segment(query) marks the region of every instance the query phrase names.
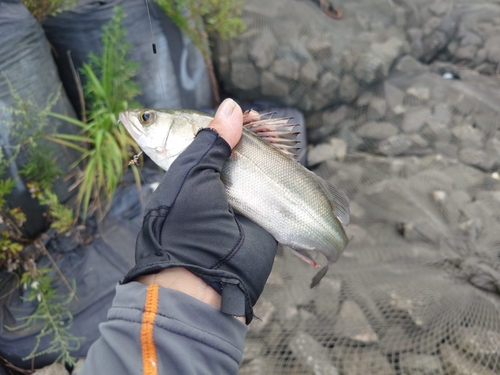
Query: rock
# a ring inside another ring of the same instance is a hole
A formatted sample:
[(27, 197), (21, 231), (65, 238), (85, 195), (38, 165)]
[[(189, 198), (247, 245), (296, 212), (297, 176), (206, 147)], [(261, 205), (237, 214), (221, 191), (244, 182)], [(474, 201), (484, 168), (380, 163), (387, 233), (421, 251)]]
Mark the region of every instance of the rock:
[(275, 75), (284, 78), (294, 80), (298, 80), (300, 73), (300, 63), (296, 60), (289, 57), (284, 58), (276, 59), (272, 65), (271, 70)]
[(466, 164), (485, 170), (489, 170), (492, 165), (492, 161), (488, 159), (487, 155), (485, 151), (472, 148), (462, 148), (459, 153), (460, 160)]
[(327, 350), (323, 346), (307, 333), (299, 331), (291, 337), (288, 345), (294, 356), (302, 367), (308, 370), (310, 374), (317, 375), (338, 375), (339, 373), (337, 368), (330, 362)]
[(321, 143), (308, 150), (307, 161), (307, 166), (314, 166), (327, 160), (331, 159), (335, 159), (335, 155), (336, 151), (331, 143)]
[(33, 375), (69, 375), (69, 373), (66, 369), (64, 365), (59, 363), (55, 363), (53, 364), (45, 367), (34, 372)]
[(390, 137), (379, 144), (378, 151), (384, 155), (390, 156), (394, 156), (403, 155), (410, 149), (412, 145), (412, 141), (410, 135), (401, 134), (403, 135), (397, 135)]
[(261, 86), (262, 94), (268, 96), (282, 97), (286, 97), (290, 92), (290, 88), (289, 84), (277, 78), (271, 73), (264, 71), (261, 76)]
[(300, 80), (304, 82), (306, 84), (313, 84), (317, 81), (319, 73), (318, 69), (315, 62), (312, 60), (308, 60), (302, 67), (300, 71)]
[(358, 60), (354, 68), (354, 75), (356, 79), (364, 84), (369, 85), (382, 78), (383, 78), (383, 62), (379, 55), (373, 52), (371, 52), (361, 56)]
[(477, 66), (485, 62), (485, 61), (487, 57), (487, 52), (484, 48), (480, 48), (477, 52), (475, 57), (473, 61), (473, 66)]
[(465, 60), (472, 61), (475, 57), (477, 51), (477, 47), (473, 45), (469, 45), (458, 48), (455, 54), (456, 58), (460, 60)]
[(356, 63), (357, 59), (357, 57), (351, 50), (347, 49), (343, 52), (341, 59), (341, 67), (342, 71), (344, 74), (348, 74), (352, 72)]
[[(349, 243), (352, 243), (356, 245), (375, 245), (376, 242), (365, 229), (355, 224), (351, 224), (345, 228), (346, 234), (349, 239)], [(356, 211), (357, 208), (359, 208), (359, 205), (354, 205), (356, 206), (355, 211), (356, 215), (351, 214), (351, 217), (360, 217), (359, 212)]]
[(456, 126), (452, 129), (452, 133), (459, 141), (461, 146), (467, 148), (479, 149), (483, 146), (482, 142), (483, 134), (481, 130), (476, 128), (469, 124), (464, 124)]
[(439, 103), (435, 105), (435, 106), (432, 120), (448, 126), (451, 122), (452, 116), (451, 118), (451, 113), (450, 109), (448, 105), (444, 103)]
[(389, 108), (395, 112), (401, 112), (401, 107), (404, 110), (403, 106), (404, 92), (398, 88), (393, 85), (389, 84), (388, 82), (384, 82), (384, 88), (385, 100)]
[(480, 36), (473, 32), (469, 31), (467, 31), (465, 35), (462, 38), (460, 42), (461, 47), (462, 46), (467, 46), (471, 45), (474, 46), (479, 46), (483, 45), (483, 42)]
[(261, 297), (257, 302), (254, 308), (254, 314), (256, 318), (250, 324), (248, 328), (248, 335), (258, 335), (272, 322), (273, 318), (276, 308), (272, 302), (268, 301)]
[(359, 90), (359, 86), (356, 80), (352, 76), (348, 75), (344, 75), (340, 81), (339, 92), (339, 98), (344, 101), (348, 103), (352, 102), (358, 96)]
[(340, 360), (343, 375), (356, 375), (375, 374), (394, 375), (396, 374), (394, 370), (387, 360), (385, 356), (381, 354), (378, 350), (369, 348), (353, 348), (353, 352), (349, 352)]
[(412, 338), (409, 336), (401, 325), (390, 325), (385, 333), (381, 337), (379, 345), (382, 351), (387, 355), (389, 355), (398, 352), (406, 352), (412, 350), (414, 346)]
[(266, 345), (261, 341), (263, 340), (253, 339), (246, 339), (245, 342), (243, 354), (243, 358), (242, 363), (248, 362), (260, 357), (266, 352)]
[(414, 85), (416, 86), (411, 86), (406, 90), (406, 94), (409, 100), (415, 99), (422, 102), (426, 102), (430, 97), (430, 89), (427, 87)]
[(436, 30), (429, 35), (423, 39), (422, 43), (423, 47), (422, 47), (424, 52), (421, 58), (424, 62), (429, 63), (437, 54), (439, 52), (445, 47), (448, 41), (448, 38), (445, 33), (440, 31)]
[(385, 115), (385, 114), (387, 107), (386, 101), (384, 99), (376, 97), (372, 99), (368, 108), (368, 114), (367, 112), (368, 119), (372, 121), (376, 121), (382, 119)]
[(392, 136), (396, 135), (399, 131), (397, 127), (392, 124), (388, 122), (368, 122), (357, 129), (356, 134), (361, 137), (366, 138), (377, 140), (384, 140)]
[(254, 62), (256, 66), (262, 69), (267, 69), (271, 64), (274, 60), (278, 44), (273, 34), (269, 28), (265, 28), (259, 32), (259, 36), (254, 42), (252, 47), (249, 52), (251, 58)]
[(405, 353), (400, 356), (399, 364), (401, 371), (401, 375), (444, 375), (444, 374), (439, 357), (434, 356), (430, 355), (420, 355), (409, 353)]
[(395, 70), (404, 73), (424, 73), (430, 70), (429, 66), (423, 64), (412, 56), (408, 55), (404, 55), (406, 56), (401, 57), (395, 66)]
[(328, 105), (330, 105), (334, 102), (337, 97), (337, 90), (339, 86), (340, 82), (339, 78), (331, 73), (327, 71), (319, 78), (317, 86), (311, 91), (311, 97), (312, 107), (317, 110), (321, 109)]
[(310, 53), (319, 59), (327, 59), (331, 57), (332, 55), (332, 46), (330, 42), (321, 40), (315, 38), (306, 43), (306, 47)]
[(442, 365), (446, 372), (445, 374), (460, 375), (493, 375), (497, 372), (492, 371), (487, 368), (477, 364), (466, 354), (459, 351), (450, 345), (446, 344), (440, 345), (440, 354)]
[(254, 89), (258, 87), (260, 82), (258, 73), (254, 65), (250, 63), (238, 62), (233, 62), (231, 65), (231, 81), (235, 88), (245, 90), (249, 90)]
[(374, 343), (378, 341), (378, 335), (374, 331), (370, 325), (361, 309), (354, 301), (346, 300), (343, 303), (335, 321), (333, 329), (337, 337), (352, 339), (350, 340), (366, 343)]
[(484, 47), (487, 52), (487, 56), (488, 60), (492, 63), (500, 63), (500, 35), (497, 34), (489, 38), (485, 43)]
[(402, 126), (402, 130), (406, 133), (410, 133), (417, 132), (421, 129), (426, 122), (431, 119), (431, 112), (429, 108), (423, 107), (418, 107), (409, 109), (405, 113), (404, 118)]
[(439, 141), (435, 143), (434, 148), (437, 154), (440, 154), (447, 157), (453, 158), (457, 158), (458, 156), (458, 146), (452, 144), (447, 141)]
[(475, 326), (471, 327), (460, 327), (457, 336), (457, 345), (463, 350), (469, 353), (475, 359), (483, 364), (493, 369), (500, 364), (500, 332), (493, 330)]
[(276, 373), (275, 367), (269, 359), (265, 358), (257, 358), (247, 363), (242, 365), (238, 372), (238, 375), (272, 375)]
[(339, 305), (340, 299), (341, 285), (341, 281), (325, 277), (317, 287), (312, 291), (314, 295), (314, 303), (317, 314), (323, 316), (323, 317), (332, 319), (337, 312)]

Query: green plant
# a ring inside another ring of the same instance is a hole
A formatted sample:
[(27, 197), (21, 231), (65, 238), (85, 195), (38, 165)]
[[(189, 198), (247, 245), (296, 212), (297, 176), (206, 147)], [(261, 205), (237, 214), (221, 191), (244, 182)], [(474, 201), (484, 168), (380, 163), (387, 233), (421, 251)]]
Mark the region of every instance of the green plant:
[[(67, 306), (75, 295), (71, 293), (65, 298), (57, 295), (57, 291), (52, 287), (53, 277), (49, 275), (51, 268), (37, 268), (34, 262), (29, 262), (29, 268), (21, 276), (20, 284), (27, 293), (27, 296), (23, 299), (27, 302), (37, 302), (37, 306), (34, 312), (30, 315), (20, 319), (25, 322), (15, 327), (4, 327), (11, 331), (15, 331), (27, 328), (41, 323), (40, 333), (36, 337), (35, 345), (30, 354), (22, 359), (27, 360), (46, 354), (58, 353), (58, 356), (55, 361), (67, 364), (71, 366), (75, 365), (75, 359), (72, 357), (71, 352), (79, 349), (82, 338), (73, 335), (69, 331), (72, 325), (73, 317)], [(38, 352), (42, 338), (51, 335), (49, 347)]]
[(40, 22), (48, 16), (50, 15), (54, 15), (67, 9), (73, 5), (76, 4), (76, 0), (22, 0), (23, 3), (37, 20)]
[(155, 0), (163, 10), (192, 41), (195, 46), (201, 51), (210, 76), (214, 98), (217, 103), (220, 101), (218, 91), (218, 86), (213, 67), (211, 50), (208, 42), (207, 35), (212, 33), (219, 35), (222, 39), (232, 38), (245, 29), (241, 16), (243, 0)]
[[(125, 39), (125, 29), (122, 25), (123, 11), (118, 6), (112, 21), (104, 27), (102, 36), (103, 46), (103, 53), (99, 56), (92, 53), (88, 64), (83, 64), (81, 71), (85, 78), (84, 92), (87, 104), (87, 122), (77, 120), (58, 114), (52, 113), (51, 115), (77, 125), (81, 128), (81, 134), (77, 135), (67, 134), (54, 134), (50, 138), (59, 143), (74, 148), (82, 153), (75, 165), (83, 161), (85, 165), (82, 175), (78, 195), (78, 201), (83, 205), (83, 218), (87, 216), (88, 211), (97, 209), (101, 212), (101, 216), (106, 212), (115, 190), (130, 159), (129, 152), (130, 148), (137, 154), (139, 150), (135, 142), (122, 126), (117, 126), (118, 113), (128, 108), (129, 104), (139, 92), (138, 86), (131, 81), (138, 65), (127, 60), (127, 54), (130, 46)], [(138, 180), (137, 170), (133, 169)]]
[(52, 192), (47, 188), (42, 189), (37, 183), (29, 183), (28, 186), (33, 196), (37, 198), (41, 205), (48, 207), (48, 215), (51, 222), (51, 228), (56, 229), (59, 234), (63, 233), (71, 229), (74, 223), (74, 214), (72, 209), (60, 203), (56, 194)]

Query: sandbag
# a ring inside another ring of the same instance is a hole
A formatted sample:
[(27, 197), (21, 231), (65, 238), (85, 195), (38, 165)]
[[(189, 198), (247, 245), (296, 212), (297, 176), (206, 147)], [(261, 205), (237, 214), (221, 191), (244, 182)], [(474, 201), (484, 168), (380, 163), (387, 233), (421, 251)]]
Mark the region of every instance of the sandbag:
[[(77, 70), (87, 61), (90, 51), (99, 54), (102, 50), (101, 34), (103, 26), (111, 21), (116, 6), (122, 6), (125, 16), (123, 23), (127, 31), (126, 39), (132, 44), (129, 53), (130, 60), (140, 63), (135, 80), (142, 92), (136, 99), (142, 106), (158, 108), (187, 108), (196, 109), (211, 107), (211, 90), (208, 76), (201, 53), (195, 48), (191, 42), (158, 7), (154, 2), (149, 2), (149, 14), (145, 3), (133, 0), (108, 0), (102, 1), (80, 0), (77, 4), (66, 11), (46, 19), (42, 24), (47, 36), (55, 51), (55, 60), (68, 95), (78, 115), (82, 113), (81, 102), (70, 61), (70, 58)], [(156, 47), (156, 54), (153, 53), (152, 42)], [(151, 27), (149, 22), (151, 16)]]
[[(12, 153), (12, 147), (17, 144), (16, 132), (11, 129), (11, 122), (14, 118), (8, 109), (17, 105), (8, 82), (23, 101), (30, 101), (34, 103), (40, 108), (46, 108), (48, 98), (59, 93), (59, 98), (51, 110), (68, 116), (75, 117), (73, 109), (67, 98), (61, 83), (47, 42), (43, 31), (37, 22), (23, 5), (18, 1), (6, 1), (1, 0), (0, 5), (0, 142), (5, 158), (9, 158)], [(27, 155), (22, 150), (15, 162), (11, 163), (4, 177), (10, 177), (16, 180), (16, 187), (7, 200), (11, 208), (19, 207), (27, 215), (27, 220), (23, 227), (27, 236), (34, 236), (44, 229), (46, 222), (42, 210), (37, 201), (33, 199), (25, 184), (27, 181), (19, 173), (20, 168), (27, 162)], [(42, 139), (40, 142), (55, 151), (53, 155), (59, 167), (66, 175), (72, 162), (76, 157), (74, 152)], [(65, 179), (63, 174), (54, 184), (54, 190), (57, 194), (61, 202), (67, 202), (73, 194), (68, 189), (73, 181)], [(70, 133), (75, 132), (74, 125), (52, 118), (44, 133), (50, 134), (56, 131), (63, 133)], [(36, 130), (36, 124), (31, 124), (34, 129), (28, 131), (28, 135)]]

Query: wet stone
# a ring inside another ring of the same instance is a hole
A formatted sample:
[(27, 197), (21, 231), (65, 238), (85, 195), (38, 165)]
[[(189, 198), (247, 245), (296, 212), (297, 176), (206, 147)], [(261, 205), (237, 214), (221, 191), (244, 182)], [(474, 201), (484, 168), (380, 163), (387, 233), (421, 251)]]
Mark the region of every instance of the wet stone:
[(402, 375), (444, 375), (444, 374), (439, 357), (430, 355), (421, 355), (406, 353), (401, 355), (399, 363)]
[(368, 122), (357, 129), (356, 134), (361, 137), (366, 138), (377, 140), (384, 140), (388, 138), (397, 134), (398, 132), (398, 128), (392, 124), (388, 122)]
[(299, 331), (291, 338), (288, 345), (293, 354), (297, 359), (300, 364), (312, 374), (317, 375), (338, 375), (339, 373), (337, 368), (330, 362), (327, 349), (324, 347), (311, 336), (304, 332)]
[(334, 331), (337, 337), (348, 338), (355, 341), (366, 343), (373, 343), (378, 341), (378, 335), (373, 330), (360, 307), (353, 301), (347, 300), (342, 303), (341, 308), (335, 322)]

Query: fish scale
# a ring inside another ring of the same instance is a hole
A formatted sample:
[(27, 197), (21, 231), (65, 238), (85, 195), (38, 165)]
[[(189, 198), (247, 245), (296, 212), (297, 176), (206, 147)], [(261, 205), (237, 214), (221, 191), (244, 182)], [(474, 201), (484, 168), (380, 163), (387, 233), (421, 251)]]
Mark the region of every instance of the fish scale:
[[(286, 119), (268, 119), (246, 124), (240, 141), (234, 148), (221, 173), (221, 179), (225, 186), (229, 203), (235, 211), (245, 216), (263, 227), (281, 244), (291, 249), (303, 260), (313, 265), (318, 265), (306, 252), (311, 251), (319, 251), (327, 258), (328, 264), (319, 271), (313, 279), (311, 287), (317, 285), (328, 269), (336, 260), (345, 247), (348, 241), (341, 222), (347, 224), (349, 220), (348, 198), (333, 186), (304, 167), (286, 152), (290, 145), (291, 126), (282, 126), (280, 122), (287, 123)], [(200, 129), (208, 126), (213, 117), (204, 114), (190, 111), (147, 110), (128, 110), (120, 114), (120, 120), (148, 156), (166, 171), (178, 154), (190, 144)], [(279, 148), (280, 137), (276, 135), (281, 131), (286, 139), (283, 153)], [(273, 144), (264, 140), (268, 127), (272, 133)], [(147, 120), (141, 121), (141, 115), (148, 113)]]

